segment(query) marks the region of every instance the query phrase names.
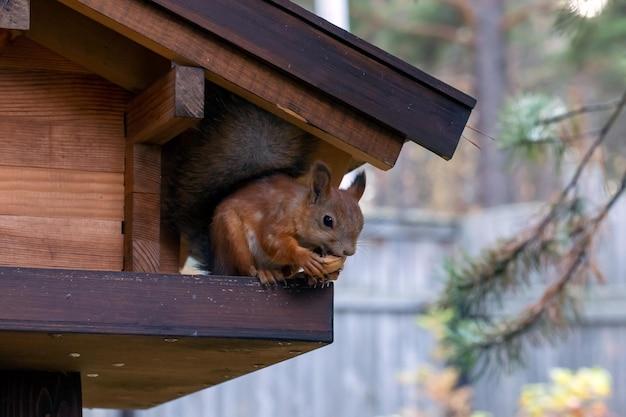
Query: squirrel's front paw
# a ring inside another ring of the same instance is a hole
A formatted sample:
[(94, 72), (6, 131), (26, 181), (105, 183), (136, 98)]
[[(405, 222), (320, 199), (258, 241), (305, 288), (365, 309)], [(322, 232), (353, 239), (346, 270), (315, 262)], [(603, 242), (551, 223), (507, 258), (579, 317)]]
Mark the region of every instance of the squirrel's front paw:
[(302, 249), (297, 256), (297, 261), (298, 265), (302, 268), (305, 274), (311, 277), (316, 277), (322, 279), (325, 277), (323, 262), (324, 264), (323, 258), (313, 252), (306, 249)]
[(263, 286), (276, 286), (280, 282), (285, 282), (285, 276), (282, 271), (278, 270), (265, 269), (261, 269), (256, 271), (256, 275)]

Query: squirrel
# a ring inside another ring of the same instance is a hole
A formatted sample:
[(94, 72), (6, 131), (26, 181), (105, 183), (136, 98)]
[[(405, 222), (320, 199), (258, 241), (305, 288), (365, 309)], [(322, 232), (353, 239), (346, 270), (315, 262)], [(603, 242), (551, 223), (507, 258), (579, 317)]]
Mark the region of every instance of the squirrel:
[(189, 130), (173, 141), (166, 153), (172, 158), (166, 163), (164, 211), (166, 223), (188, 243), (190, 255), (199, 262), (201, 270), (220, 275), (249, 275), (258, 277), (262, 283), (272, 285), (285, 280), (302, 268), (310, 283), (337, 278), (337, 272), (328, 273), (326, 255), (333, 255), (342, 259), (354, 253), (357, 238), (363, 226), (363, 216), (358, 204), (365, 187), (365, 174), (359, 174), (347, 190), (340, 190), (331, 186), (331, 170), (322, 161), (312, 161), (310, 156), (320, 143), (318, 139), (268, 112), (231, 93), (214, 86), (207, 86), (204, 118), (197, 127)]

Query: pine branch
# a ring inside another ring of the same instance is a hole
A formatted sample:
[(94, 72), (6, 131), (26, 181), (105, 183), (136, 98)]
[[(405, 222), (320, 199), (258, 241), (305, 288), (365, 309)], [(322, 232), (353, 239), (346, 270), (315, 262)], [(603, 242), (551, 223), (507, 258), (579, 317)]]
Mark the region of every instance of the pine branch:
[(560, 278), (546, 288), (539, 300), (535, 303), (525, 308), (518, 319), (499, 326), (499, 331), (487, 336), (477, 344), (467, 346), (469, 350), (487, 350), (507, 342), (525, 333), (533, 327), (549, 309), (559, 295), (563, 293), (566, 285), (576, 277), (581, 268), (588, 262), (590, 247), (600, 225), (610, 210), (626, 190), (626, 172), (624, 172), (619, 187), (613, 195), (605, 204), (595, 217), (590, 220), (582, 237), (577, 244), (573, 254), (573, 258)]
[(562, 121), (582, 114), (605, 111), (613, 109), (620, 104), (620, 99), (616, 99), (605, 103), (601, 103), (588, 105), (569, 111), (559, 115), (544, 119), (538, 121), (539, 124), (548, 124), (557, 123)]
[[(573, 192), (593, 154), (604, 141), (626, 106), (626, 90), (618, 101), (579, 109), (567, 113), (571, 114), (611, 106), (613, 111), (581, 159), (573, 175), (552, 204), (548, 212), (535, 226), (490, 250), (480, 258), (468, 260), (460, 267), (454, 266), (449, 269), (449, 281), (439, 308), (450, 308), (456, 311), (448, 325), (449, 335), (446, 342), (452, 353), (451, 362), (470, 368), (476, 364), (479, 358), (487, 358), (492, 354), (509, 361), (521, 358), (523, 340), (535, 330), (544, 331), (539, 333), (542, 339), (552, 338), (554, 328), (568, 323), (564, 309), (571, 300), (568, 295), (569, 284), (587, 277), (595, 267), (592, 263), (592, 246), (599, 227), (615, 203), (626, 191), (626, 171), (618, 188), (608, 201), (591, 217), (584, 215), (580, 208), (579, 199)], [(489, 297), (501, 297), (503, 293), (526, 282), (531, 272), (558, 266), (563, 272), (552, 283), (547, 286), (538, 300), (527, 307), (514, 319), (496, 321), (484, 301)]]

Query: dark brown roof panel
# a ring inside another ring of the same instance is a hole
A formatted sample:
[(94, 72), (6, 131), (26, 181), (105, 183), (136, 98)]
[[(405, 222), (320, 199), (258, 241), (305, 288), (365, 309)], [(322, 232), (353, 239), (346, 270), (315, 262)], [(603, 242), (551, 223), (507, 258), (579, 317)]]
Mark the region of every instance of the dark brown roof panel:
[(398, 59), (317, 17), (309, 12), (285, 0), (152, 0), (156, 3), (250, 53), (273, 66), (343, 102), (445, 158), (452, 156), (476, 100)]

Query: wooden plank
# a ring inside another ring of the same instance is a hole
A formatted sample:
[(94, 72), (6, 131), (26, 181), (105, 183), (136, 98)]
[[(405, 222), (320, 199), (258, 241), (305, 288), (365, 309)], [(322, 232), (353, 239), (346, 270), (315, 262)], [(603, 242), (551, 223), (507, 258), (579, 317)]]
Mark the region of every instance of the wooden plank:
[[(49, 168), (63, 168), (121, 173), (124, 169), (124, 134), (123, 115), (130, 94), (95, 75), (53, 72), (40, 70), (34, 71), (17, 69), (0, 69), (0, 141), (0, 164), (7, 165)], [(27, 62), (29, 54), (22, 58)]]
[(159, 272), (160, 256), (160, 215), (161, 169), (161, 151), (160, 146), (128, 143), (126, 157), (124, 227), (124, 269), (128, 271), (151, 272)]
[(124, 132), (123, 119), (124, 110), (129, 97), (128, 93), (97, 76), (84, 74), (54, 73), (43, 71), (31, 71), (3, 69), (0, 72), (0, 90), (3, 94), (0, 98), (0, 115), (4, 117), (27, 117), (43, 121), (83, 123), (90, 124), (95, 122), (118, 129), (118, 136), (123, 137)]
[(32, 0), (32, 26), (27, 36), (44, 46), (112, 82), (134, 92), (142, 91), (153, 81), (167, 72), (170, 67), (170, 62), (111, 30), (106, 28), (54, 1), (46, 0)]
[(28, 167), (85, 170), (100, 172), (115, 172), (122, 173), (124, 160), (123, 145), (118, 126), (99, 125), (95, 122), (74, 125), (70, 122), (54, 122), (33, 120), (27, 117), (2, 117), (0, 121), (0, 165), (6, 165)]
[(394, 70), (402, 73), (416, 81), (432, 88), (438, 90), (472, 109), (475, 105), (477, 101), (472, 97), (444, 82), (417, 68), (349, 32), (337, 26), (309, 11), (290, 0), (264, 0), (308, 23), (323, 32), (357, 50), (367, 56), (389, 67)]
[(55, 72), (88, 73), (90, 72), (80, 65), (69, 60), (40, 45), (32, 40), (24, 36), (19, 36), (10, 42), (8, 46), (4, 49), (0, 48), (0, 68), (5, 69), (40, 70)]
[(0, 115), (8, 117), (30, 117), (41, 120), (54, 121), (71, 121), (75, 123), (81, 123), (97, 121), (101, 123), (112, 125), (116, 123), (123, 138), (123, 113), (128, 97), (128, 93), (95, 75), (51, 73), (43, 71), (30, 71), (3, 69), (0, 72), (0, 89), (3, 93), (0, 102)]
[(124, 194), (123, 175), (118, 173), (112, 173), (49, 169), (0, 166), (0, 214), (45, 217), (86, 218), (122, 221), (123, 217)]
[(0, 2), (0, 29), (28, 30), (30, 26), (30, 0), (4, 0)]
[(66, 374), (62, 373), (23, 371), (0, 371), (0, 414), (4, 417), (82, 417), (82, 400), (80, 375), (76, 373)]
[[(459, 92), (454, 98), (439, 89), (431, 81), (432, 77), (422, 77), (418, 80), (407, 77), (405, 73), (364, 53), (353, 45), (321, 30), (296, 14), (287, 12), (268, 1), (242, 0), (235, 2), (228, 0), (153, 0), (158, 4), (185, 18), (287, 73), (299, 80), (322, 91), (379, 121), (448, 160), (453, 154), (474, 103), (473, 99)], [(465, 102), (457, 101), (462, 97)]]
[(120, 222), (103, 220), (35, 217), (0, 215), (0, 265), (9, 266), (67, 268), (105, 270), (122, 270), (123, 241)]
[(160, 266), (160, 201), (159, 194), (141, 193), (131, 193), (126, 196), (126, 216), (124, 226), (124, 270), (140, 272), (159, 272)]
[(332, 316), (333, 288), (308, 288), (299, 283), (273, 290), (264, 289), (256, 280), (248, 278), (165, 275), (153, 274), (0, 268), (0, 368), (10, 365), (24, 369), (47, 369), (53, 371), (74, 371), (99, 376), (84, 378), (83, 384), (85, 407), (137, 408), (148, 407), (256, 370), (322, 346), (332, 341)]
[(127, 152), (125, 178), (125, 190), (126, 194), (134, 192), (145, 193), (160, 194), (161, 190), (161, 147), (152, 145), (137, 145), (127, 144)]
[(154, 83), (130, 102), (126, 114), (126, 131), (127, 139), (134, 143), (142, 143), (163, 144), (200, 122), (204, 116), (204, 70), (200, 68), (175, 66), (163, 77)]
[(283, 118), (351, 154), (355, 159), (368, 162), (382, 169), (390, 169), (397, 159), (404, 140), (403, 136), (373, 121), (368, 117), (339, 102), (331, 100), (326, 94), (306, 85), (245, 54), (228, 43), (172, 17), (169, 13), (153, 7), (149, 3), (126, 0), (112, 0), (105, 2), (93, 0), (59, 0), (63, 3), (169, 59), (184, 64), (204, 67), (207, 71), (206, 76), (212, 81), (239, 94), (263, 108)]
[(0, 297), (3, 307), (0, 311), (0, 330), (97, 334), (117, 334), (189, 338), (200, 337), (265, 338), (277, 340), (295, 340), (328, 342), (332, 341), (332, 288), (316, 289), (307, 287), (300, 281), (284, 289), (264, 289), (256, 279), (244, 277), (195, 276), (150, 274), (142, 273), (58, 270), (15, 268), (0, 268)]

